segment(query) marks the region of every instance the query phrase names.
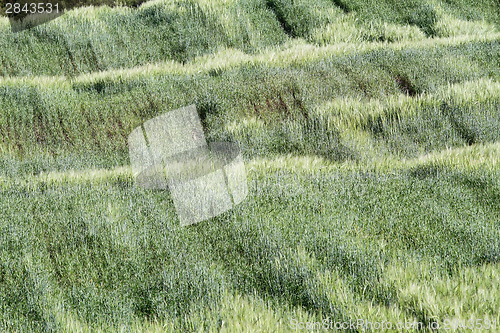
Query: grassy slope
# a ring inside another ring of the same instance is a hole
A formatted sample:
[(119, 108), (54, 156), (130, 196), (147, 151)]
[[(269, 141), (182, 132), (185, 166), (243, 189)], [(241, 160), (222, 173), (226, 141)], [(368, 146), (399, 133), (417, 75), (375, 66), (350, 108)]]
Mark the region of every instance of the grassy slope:
[[(460, 1), (397, 2), (385, 1), (287, 1), (201, 1), (191, 2), (152, 1), (135, 10), (85, 7), (48, 24), (16, 35), (8, 33), (6, 21), (0, 43), (2, 66), (0, 85), (0, 326), (9, 331), (89, 331), (94, 330), (171, 331), (290, 331), (290, 320), (308, 321), (361, 319), (396, 322), (456, 319), (488, 319), (500, 322), (499, 302), (500, 130), (499, 40), (496, 2), (484, 0), (473, 9)], [(234, 140), (242, 146), (246, 158), (250, 193), (247, 201), (226, 214), (188, 228), (179, 228), (169, 193), (134, 188), (128, 164), (126, 137), (143, 120), (189, 103), (196, 103), (209, 140)]]

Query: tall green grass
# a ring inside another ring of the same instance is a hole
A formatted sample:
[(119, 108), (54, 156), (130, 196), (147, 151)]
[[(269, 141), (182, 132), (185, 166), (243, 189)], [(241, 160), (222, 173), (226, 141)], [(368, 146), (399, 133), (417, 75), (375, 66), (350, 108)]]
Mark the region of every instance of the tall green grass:
[(85, 7), (70, 11), (59, 19), (18, 34), (4, 31), (0, 41), (3, 65), (1, 75), (6, 76), (57, 75), (75, 76), (80, 74), (115, 68), (128, 68), (149, 63), (167, 60), (172, 60), (183, 63), (198, 55), (210, 53), (228, 47), (238, 47), (246, 51), (251, 51), (258, 47), (263, 47), (283, 42), (285, 36), (278, 24), (268, 15), (265, 7), (250, 3), (231, 8), (229, 12), (233, 17), (233, 31), (228, 35), (218, 16), (225, 13), (215, 10), (211, 10), (210, 5), (202, 5), (192, 1), (152, 1), (144, 4), (137, 9), (122, 7), (115, 8), (103, 7), (97, 8)]
[[(195, 103), (203, 121), (207, 137), (211, 140), (237, 140), (251, 154), (264, 154), (268, 146), (276, 153), (316, 154), (333, 159), (357, 158), (356, 142), (344, 135), (347, 128), (360, 133), (367, 132), (383, 144), (389, 144), (388, 151), (409, 157), (439, 149), (477, 142), (491, 142), (497, 140), (497, 93), (495, 89), (485, 91), (486, 97), (464, 97), (468, 89), (475, 93), (484, 88), (465, 88), (464, 92), (440, 94), (451, 83), (484, 82), (483, 86), (493, 86), (498, 77), (498, 42), (472, 42), (460, 45), (431, 49), (376, 50), (284, 67), (246, 64), (229, 69), (213, 67), (197, 74), (178, 74), (165, 71), (153, 74), (84, 77), (73, 80), (34, 78), (4, 80), (0, 85), (0, 125), (1, 148), (4, 153), (22, 156), (42, 155), (56, 157), (62, 151), (70, 151), (76, 156), (82, 152), (91, 152), (114, 161), (106, 164), (94, 164), (99, 158), (82, 162), (82, 167), (108, 167), (116, 163), (127, 163), (127, 137), (131, 130), (149, 118), (180, 106)], [(242, 123), (243, 118), (256, 120), (265, 126), (256, 132)], [(315, 111), (319, 106), (331, 101), (347, 100), (346, 105), (333, 103), (330, 111)], [(391, 104), (390, 100), (402, 95), (409, 95), (407, 104)], [(325, 144), (315, 144), (318, 139)]]
[[(341, 0), (313, 2), (276, 0), (147, 1), (138, 9), (81, 7), (48, 24), (13, 36), (3, 20), (4, 37), (0, 37), (0, 57), (3, 78), (0, 82), (0, 332), (183, 332), (293, 331), (291, 320), (316, 322), (357, 320), (430, 323), (447, 319), (491, 319), (500, 324), (498, 278), (500, 271), (499, 215), (500, 211), (500, 102), (498, 38), (495, 28), (497, 3), (485, 0), (475, 9), (459, 1), (406, 2)], [(149, 118), (195, 102), (208, 141), (236, 141), (243, 150), (250, 192), (246, 200), (229, 212), (199, 224), (180, 228), (170, 192), (135, 188), (128, 160), (127, 134)]]
[[(374, 1), (367, 3), (337, 4), (327, 1), (315, 1), (313, 5), (307, 2), (284, 0), (247, 0), (212, 2), (188, 0), (184, 1), (157, 0), (146, 2), (136, 9), (125, 7), (84, 7), (72, 10), (54, 21), (20, 33), (11, 33), (5, 17), (0, 45), (1, 76), (63, 75), (73, 77), (83, 73), (89, 73), (112, 69), (126, 68), (169, 60), (185, 64), (198, 56), (233, 47), (247, 53), (254, 53), (278, 46), (298, 38), (313, 43), (326, 45), (338, 41), (362, 42), (379, 41), (392, 42), (423, 39), (434, 36), (471, 35), (484, 32), (493, 33), (495, 29), (486, 10), (475, 16), (478, 21), (459, 21), (464, 8), (441, 3), (435, 8), (432, 3)], [(344, 15), (342, 8), (349, 13)]]
[[(249, 199), (230, 213), (189, 228), (178, 228), (172, 201), (167, 193), (134, 188), (131, 182), (102, 184), (83, 183), (40, 186), (28, 189), (14, 185), (2, 190), (1, 286), (3, 298), (2, 324), (12, 330), (61, 330), (60, 309), (74, 313), (78, 320), (96, 329), (100, 327), (130, 327), (143, 318), (152, 321), (172, 320), (177, 330), (217, 329), (226, 320), (227, 312), (219, 312), (226, 293), (248, 294), (271, 303), (274, 309), (302, 309), (319, 318), (324, 317), (341, 320), (352, 318), (347, 309), (364, 312), (367, 301), (373, 307), (400, 307), (403, 318), (429, 321), (437, 315), (441, 318), (457, 315), (456, 310), (444, 307), (435, 308), (422, 302), (410, 303), (404, 291), (407, 279), (395, 280), (389, 272), (399, 265), (402, 251), (409, 260), (432, 262), (439, 280), (460, 279), (459, 267), (473, 267), (498, 263), (500, 245), (498, 241), (498, 174), (460, 172), (444, 169), (439, 174), (408, 169), (394, 176), (360, 173), (323, 173), (312, 175), (282, 172), (269, 173), (251, 172)], [(327, 270), (344, 283), (340, 286), (321, 276)], [(358, 307), (345, 302), (342, 289), (360, 302)], [(476, 311), (476, 306), (457, 313), (464, 317)], [(498, 313), (491, 309), (484, 314), (498, 318)], [(205, 312), (208, 317), (194, 317)]]

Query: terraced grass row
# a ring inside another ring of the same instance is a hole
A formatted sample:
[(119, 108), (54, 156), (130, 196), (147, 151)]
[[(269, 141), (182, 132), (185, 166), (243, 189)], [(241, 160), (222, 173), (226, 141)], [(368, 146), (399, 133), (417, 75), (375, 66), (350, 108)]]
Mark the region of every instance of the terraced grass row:
[(324, 45), (340, 42), (384, 41), (421, 40), (430, 37), (445, 37), (457, 35), (484, 35), (496, 31), (494, 23), (495, 14), (485, 9), (496, 10), (498, 6), (494, 1), (484, 0), (486, 7), (473, 10), (466, 9), (455, 1), (401, 2), (372, 1), (365, 4), (323, 0), (313, 2), (284, 0), (194, 1), (155, 0), (148, 2), (137, 8), (84, 7), (71, 11), (54, 21), (23, 32), (14, 34), (9, 31), (8, 20), (3, 18), (1, 27), (0, 48), (0, 76), (63, 75), (73, 77), (81, 74), (121, 68), (126, 68), (169, 60), (185, 63), (197, 56), (232, 47), (247, 53), (254, 53), (301, 37), (311, 43)]
[[(3, 154), (56, 157), (63, 149), (76, 156), (81, 152), (97, 152), (80, 167), (104, 167), (127, 164), (127, 137), (131, 130), (149, 118), (183, 105), (196, 104), (209, 140), (234, 140), (239, 142), (250, 156), (266, 147), (268, 153), (314, 154), (335, 160), (364, 159), (374, 155), (370, 146), (374, 142), (386, 153), (409, 157), (439, 149), (466, 144), (493, 142), (498, 139), (498, 53), (498, 41), (468, 43), (432, 49), (377, 50), (288, 66), (243, 65), (232, 69), (181, 75), (157, 73), (149, 77), (134, 74), (131, 78), (65, 80), (59, 78), (45, 82), (44, 78), (4, 80), (0, 85), (0, 148)], [(445, 92), (451, 82), (455, 82), (451, 91)], [(360, 156), (360, 151), (368, 152), (368, 156)], [(434, 140), (426, 140), (429, 134)]]

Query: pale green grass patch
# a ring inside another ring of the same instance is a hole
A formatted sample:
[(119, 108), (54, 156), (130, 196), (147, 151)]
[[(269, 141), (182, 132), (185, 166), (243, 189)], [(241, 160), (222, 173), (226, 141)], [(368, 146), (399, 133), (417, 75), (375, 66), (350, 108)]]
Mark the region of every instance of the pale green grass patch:
[(500, 82), (485, 78), (481, 78), (477, 80), (468, 81), (460, 83), (450, 84), (440, 87), (437, 91), (435, 95), (438, 98), (446, 100), (451, 100), (458, 104), (463, 104), (473, 102), (477, 103), (500, 96)]
[(411, 25), (403, 25), (378, 21), (374, 21), (361, 27), (360, 31), (363, 38), (369, 41), (384, 41), (391, 42), (414, 41), (421, 41), (427, 38), (425, 34), (418, 27)]
[(387, 109), (398, 109), (398, 116), (410, 116), (415, 114), (417, 107), (424, 105), (439, 105), (440, 101), (452, 101), (457, 104), (478, 103), (500, 96), (500, 83), (491, 79), (481, 78), (481, 79), (446, 85), (441, 87), (434, 93), (427, 93), (414, 97), (402, 94), (389, 96), (384, 100), (376, 99), (368, 100), (364, 100), (352, 98), (340, 98), (329, 101), (317, 106), (314, 111), (317, 114), (325, 117), (330, 121), (337, 126), (357, 129), (362, 122), (368, 117), (373, 117), (384, 115)]
[(362, 41), (362, 35), (360, 29), (356, 24), (356, 18), (352, 15), (344, 15), (339, 17), (333, 22), (327, 24), (327, 26), (315, 28), (312, 33), (310, 39), (311, 41), (320, 45), (344, 43), (358, 43)]
[(71, 89), (70, 81), (66, 78), (62, 76), (25, 76), (21, 77), (11, 76), (13, 77), (8, 76), (6, 77), (0, 76), (0, 84), (5, 85), (32, 85), (37, 87), (41, 89), (48, 88), (67, 89)]
[(38, 175), (34, 176), (18, 177), (16, 178), (0, 176), (0, 188), (7, 189), (13, 187), (25, 188), (27, 190), (31, 190), (42, 187), (57, 187), (69, 184), (75, 185), (78, 184), (91, 184), (95, 185), (104, 184), (122, 184), (126, 183), (133, 184), (134, 180), (132, 174), (132, 170), (130, 166), (123, 166), (112, 169), (96, 169), (74, 170), (63, 172), (52, 171), (48, 172), (42, 172)]
[(430, 99), (426, 96), (421, 96), (414, 98), (401, 94), (398, 95), (392, 95), (388, 96), (387, 100), (383, 101), (379, 99), (365, 100), (357, 99), (348, 97), (336, 99), (329, 101), (317, 106), (315, 113), (323, 117), (336, 126), (342, 128), (359, 129), (360, 125), (369, 117), (383, 116), (388, 108), (396, 108), (401, 110), (400, 115), (411, 115), (419, 101), (424, 103)]
[(408, 162), (409, 165), (438, 165), (456, 169), (469, 170), (485, 170), (489, 171), (500, 170), (500, 142), (495, 142), (497, 143), (478, 144), (471, 146), (461, 147), (442, 151), (425, 155), (413, 161)]
[(426, 48), (434, 48), (438, 46), (452, 46), (474, 41), (490, 41), (500, 38), (500, 33), (494, 33), (483, 35), (459, 36), (454, 37), (429, 39), (418, 41), (406, 41), (394, 43), (359, 42), (361, 43), (343, 42), (321, 46), (310, 44), (299, 38), (278, 47), (267, 48), (257, 54), (247, 54), (239, 50), (227, 48), (208, 55), (198, 56), (184, 65), (172, 60), (143, 65), (128, 69), (115, 69), (80, 75), (74, 78), (72, 82), (89, 83), (105, 79), (113, 80), (122, 80), (137, 79), (159, 75), (178, 74), (192, 75), (202, 73), (207, 73), (212, 70), (227, 70), (241, 66), (263, 64), (268, 66), (285, 67), (323, 60), (335, 56), (342, 56), (348, 54), (361, 53), (389, 48), (395, 50), (400, 50), (411, 47)]
[(353, 293), (340, 276), (333, 271), (328, 270), (323, 272), (318, 272), (319, 279), (325, 288), (327, 288), (330, 299), (334, 300), (344, 307), (346, 312), (349, 313), (353, 321), (357, 321), (359, 319), (366, 320), (370, 322), (390, 322), (394, 325), (399, 322), (407, 322), (416, 320), (413, 316), (407, 314), (404, 310), (393, 304), (388, 306), (383, 305), (369, 300), (363, 299)]
[(500, 303), (500, 264), (489, 264), (476, 267), (456, 267), (456, 273), (451, 276), (435, 271), (435, 263), (418, 261), (410, 261), (403, 264), (399, 263), (388, 267), (386, 271), (386, 280), (392, 282), (397, 288), (401, 308), (418, 309), (428, 318), (437, 320), (442, 326), (445, 319), (473, 320), (480, 319), (496, 320), (498, 326), (500, 315), (496, 305)]
[[(296, 332), (290, 326), (290, 320), (295, 319), (301, 322), (320, 322), (322, 319), (315, 316), (300, 308), (287, 309), (280, 307), (276, 307), (268, 301), (267, 302), (253, 295), (243, 295), (237, 292), (225, 292), (219, 304), (213, 313), (209, 311), (203, 315), (210, 316), (215, 316), (216, 312), (221, 319), (216, 325), (220, 327), (205, 327), (200, 324), (198, 329), (192, 332), (217, 332), (221, 333), (226, 332)], [(144, 333), (171, 332), (176, 332), (180, 329), (175, 325), (176, 319), (149, 322), (136, 322), (129, 327), (132, 331)], [(201, 321), (198, 314), (186, 314), (186, 322), (190, 323), (197, 324)], [(120, 332), (120, 330), (114, 330), (113, 331)]]
[(228, 122), (225, 127), (225, 129), (227, 132), (232, 134), (244, 132), (250, 130), (250, 131), (255, 130), (260, 130), (265, 126), (264, 122), (256, 117), (251, 117), (249, 118), (244, 118), (240, 120), (236, 121)]
[(484, 20), (462, 20), (449, 13), (437, 2), (433, 0), (433, 6), (440, 19), (436, 22), (436, 27), (437, 35), (441, 37), (463, 36), (474, 35), (485, 35), (499, 32), (498, 28), (493, 24)]
[(456, 19), (449, 15), (445, 15), (442, 20), (438, 21), (437, 26), (438, 33), (443, 37), (469, 36), (478, 35), (490, 35), (494, 34), (498, 32), (498, 28), (494, 25), (485, 21), (469, 21)]
[(129, 166), (119, 167), (112, 170), (100, 169), (93, 169), (73, 171), (63, 172), (43, 172), (35, 178), (39, 181), (47, 183), (47, 185), (54, 184), (73, 184), (85, 182), (99, 183), (121, 179), (126, 179), (132, 181), (132, 170)]
[[(370, 171), (382, 173), (387, 172), (391, 173), (419, 166), (442, 166), (447, 168), (465, 171), (481, 170), (490, 171), (496, 171), (500, 170), (500, 142), (495, 143), (481, 144), (444, 150), (427, 154), (414, 159), (398, 159), (389, 155), (379, 154), (375, 154), (361, 163), (349, 161), (338, 163), (332, 162), (317, 156), (295, 156), (291, 155), (281, 156), (272, 159), (266, 158), (256, 158), (248, 162), (247, 169), (253, 172), (256, 171), (263, 174), (280, 170), (286, 170), (290, 172), (294, 172), (312, 174), (319, 172), (346, 171), (344, 172), (361, 171)], [(380, 148), (375, 146), (367, 137), (362, 144), (367, 149), (369, 144), (375, 152)]]
[(246, 166), (247, 170), (252, 173), (256, 172), (259, 174), (265, 174), (281, 170), (285, 170), (291, 172), (301, 172), (312, 173), (320, 171), (324, 171), (335, 168), (334, 164), (329, 162), (323, 158), (316, 156), (295, 156), (290, 154), (285, 156), (279, 156), (272, 159), (266, 158), (256, 158), (248, 162)]

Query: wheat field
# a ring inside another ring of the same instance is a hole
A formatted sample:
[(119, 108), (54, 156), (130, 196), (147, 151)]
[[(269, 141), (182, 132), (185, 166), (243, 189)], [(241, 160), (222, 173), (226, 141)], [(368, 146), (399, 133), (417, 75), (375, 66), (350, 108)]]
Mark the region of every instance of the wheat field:
[[(190, 0), (150, 0), (137, 7), (86, 6), (70, 10), (54, 21), (14, 34), (6, 17), (0, 18), (0, 322), (0, 332), (157, 332), (436, 331), (500, 330), (500, 5), (494, 0), (428, 0), (424, 1), (360, 0)], [(195, 103), (207, 140), (237, 142), (244, 157), (249, 193), (245, 201), (226, 213), (188, 227), (180, 227), (170, 192), (135, 187), (126, 139), (133, 129), (155, 116)]]

